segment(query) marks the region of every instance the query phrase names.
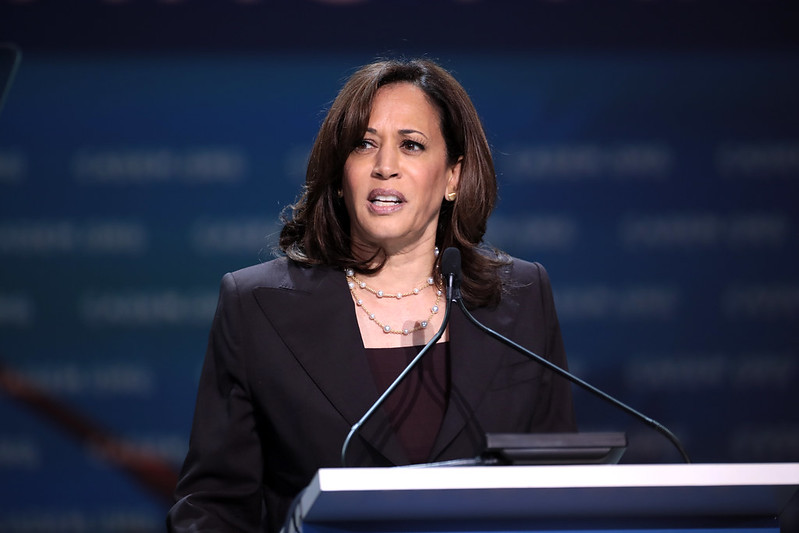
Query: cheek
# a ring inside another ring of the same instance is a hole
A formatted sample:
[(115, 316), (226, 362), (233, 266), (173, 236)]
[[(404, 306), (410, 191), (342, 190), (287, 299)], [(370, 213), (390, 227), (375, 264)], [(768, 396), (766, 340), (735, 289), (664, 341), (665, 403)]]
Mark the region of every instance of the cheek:
[(442, 199), (447, 187), (449, 173), (447, 168), (436, 170), (436, 172), (431, 176), (429, 187), (432, 193), (438, 196)]
[(342, 184), (345, 189), (350, 187), (352, 171), (351, 165), (348, 159), (343, 168), (342, 175)]
[(356, 179), (357, 173), (349, 162), (347, 162), (344, 167), (342, 177), (342, 199), (350, 218), (354, 217), (355, 211), (355, 198), (358, 194), (358, 180)]
[(350, 191), (358, 187), (358, 184), (363, 181), (362, 177), (363, 175), (363, 166), (353, 161), (351, 157), (344, 165), (342, 176), (342, 185), (346, 194), (348, 190)]

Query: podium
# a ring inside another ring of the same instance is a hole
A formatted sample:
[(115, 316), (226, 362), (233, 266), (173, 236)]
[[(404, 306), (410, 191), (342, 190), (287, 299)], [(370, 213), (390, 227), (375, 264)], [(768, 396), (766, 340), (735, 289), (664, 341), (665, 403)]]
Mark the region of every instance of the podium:
[(767, 463), (763, 464), (702, 464), (430, 467), (361, 468), (321, 469), (297, 500), (290, 515), (292, 528), (303, 533), (392, 532), (576, 532), (591, 531), (637, 533), (645, 532), (736, 533), (780, 532), (781, 521), (784, 533), (796, 527), (791, 509), (799, 498), (799, 463)]

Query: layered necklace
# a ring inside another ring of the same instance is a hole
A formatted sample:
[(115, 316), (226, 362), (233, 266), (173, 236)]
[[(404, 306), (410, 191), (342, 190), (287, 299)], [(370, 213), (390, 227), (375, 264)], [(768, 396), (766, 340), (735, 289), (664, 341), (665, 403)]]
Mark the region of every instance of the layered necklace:
[[(386, 334), (408, 335), (414, 332), (424, 329), (428, 326), (434, 315), (438, 313), (443, 290), (436, 285), (435, 279), (432, 275), (409, 291), (392, 293), (369, 286), (366, 282), (357, 277), (353, 269), (346, 269), (345, 273), (350, 291), (357, 306)], [(428, 286), (436, 289), (436, 299), (426, 319), (416, 322), (412, 328), (401, 328), (393, 327), (380, 321), (373, 312), (369, 311), (362, 298), (358, 296), (357, 291), (363, 291), (371, 293), (375, 297), (380, 299), (387, 298), (399, 299), (420, 295)], [(438, 256), (438, 248), (435, 248), (435, 255)]]

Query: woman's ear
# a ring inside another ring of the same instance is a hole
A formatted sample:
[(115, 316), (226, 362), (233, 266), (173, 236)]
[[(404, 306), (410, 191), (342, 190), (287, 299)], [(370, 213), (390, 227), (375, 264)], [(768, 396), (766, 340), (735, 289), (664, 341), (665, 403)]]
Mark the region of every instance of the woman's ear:
[(448, 171), (448, 177), (445, 198), (449, 201), (454, 201), (457, 195), (459, 184), (459, 180), (462, 167), (463, 156), (458, 158), (455, 164), (450, 167)]

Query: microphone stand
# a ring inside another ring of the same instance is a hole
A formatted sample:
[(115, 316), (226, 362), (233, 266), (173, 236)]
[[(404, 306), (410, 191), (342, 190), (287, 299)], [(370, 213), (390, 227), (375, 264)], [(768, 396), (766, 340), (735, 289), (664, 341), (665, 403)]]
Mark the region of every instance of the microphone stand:
[(537, 354), (529, 350), (479, 322), (467, 309), (458, 290), (455, 299), (462, 311), (469, 321), (481, 330), (517, 351), (538, 362), (562, 377), (618, 407), (656, 430), (666, 437), (677, 448), (685, 463), (691, 463), (689, 456), (676, 436), (666, 427), (599, 389)]

